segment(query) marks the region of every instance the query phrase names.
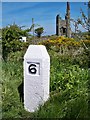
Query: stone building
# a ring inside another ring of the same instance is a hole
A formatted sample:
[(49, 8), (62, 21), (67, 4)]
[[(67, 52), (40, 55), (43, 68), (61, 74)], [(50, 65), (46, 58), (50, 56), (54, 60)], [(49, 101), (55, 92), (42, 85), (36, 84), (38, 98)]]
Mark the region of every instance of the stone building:
[(62, 20), (59, 14), (56, 16), (56, 35), (58, 36), (62, 36), (71, 37), (71, 33), (70, 22), (70, 5), (68, 1), (67, 3), (67, 7), (66, 11), (65, 20)]

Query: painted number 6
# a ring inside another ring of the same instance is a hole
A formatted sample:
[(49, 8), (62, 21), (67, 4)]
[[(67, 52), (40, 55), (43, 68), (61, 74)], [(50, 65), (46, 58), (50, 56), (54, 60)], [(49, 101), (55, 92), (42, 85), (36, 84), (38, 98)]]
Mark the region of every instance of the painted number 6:
[(36, 65), (34, 64), (30, 64), (30, 66), (28, 68), (30, 74), (36, 74), (37, 70), (36, 69)]

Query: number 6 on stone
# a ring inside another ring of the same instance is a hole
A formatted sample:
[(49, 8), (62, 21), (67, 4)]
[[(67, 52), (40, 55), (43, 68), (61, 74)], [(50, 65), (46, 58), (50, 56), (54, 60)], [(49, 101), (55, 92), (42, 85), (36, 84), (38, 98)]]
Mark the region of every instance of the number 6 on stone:
[(34, 62), (27, 62), (27, 74), (30, 75), (40, 75), (40, 63)]
[(36, 69), (36, 65), (35, 64), (31, 64), (28, 68), (30, 74), (36, 74), (37, 70)]

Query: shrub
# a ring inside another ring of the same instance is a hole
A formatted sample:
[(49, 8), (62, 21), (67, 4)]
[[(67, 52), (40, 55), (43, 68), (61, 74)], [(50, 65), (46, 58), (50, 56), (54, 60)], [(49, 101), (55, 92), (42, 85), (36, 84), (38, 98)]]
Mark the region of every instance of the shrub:
[(12, 52), (20, 51), (22, 49), (23, 43), (19, 40), (21, 35), (22, 36), (25, 35), (23, 36), (28, 36), (28, 33), (25, 31), (20, 29), (20, 27), (18, 27), (15, 23), (14, 25), (10, 25), (10, 27), (6, 27), (2, 29), (2, 55), (5, 61), (5, 59), (7, 59), (9, 53)]
[[(49, 40), (49, 39), (38, 44), (42, 44), (46, 46), (47, 50), (52, 52), (53, 51), (55, 52), (52, 54), (57, 54), (57, 55), (61, 61), (67, 62), (71, 62), (70, 63), (75, 65), (76, 64), (80, 66), (81, 67), (88, 67), (89, 65), (88, 66), (89, 62), (89, 58), (90, 54), (89, 55), (90, 51), (89, 50), (90, 46), (89, 42), (90, 42), (89, 40), (85, 40), (77, 41), (76, 40), (72, 38), (67, 38), (62, 36), (60, 37), (56, 37), (56, 39), (53, 39)], [(52, 56), (51, 53), (50, 56)]]

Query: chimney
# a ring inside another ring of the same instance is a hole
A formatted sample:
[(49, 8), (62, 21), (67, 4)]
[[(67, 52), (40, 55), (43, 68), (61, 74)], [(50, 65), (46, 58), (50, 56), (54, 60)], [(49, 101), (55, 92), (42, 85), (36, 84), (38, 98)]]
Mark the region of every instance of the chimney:
[(60, 18), (59, 13), (56, 17), (56, 35), (58, 36), (62, 35), (60, 33)]
[(70, 27), (70, 3), (68, 1), (67, 3), (66, 16), (65, 15), (66, 23), (66, 37), (69, 37), (70, 39), (71, 35), (70, 30), (71, 32)]
[(67, 10), (70, 10), (70, 5), (68, 1), (67, 4)]

